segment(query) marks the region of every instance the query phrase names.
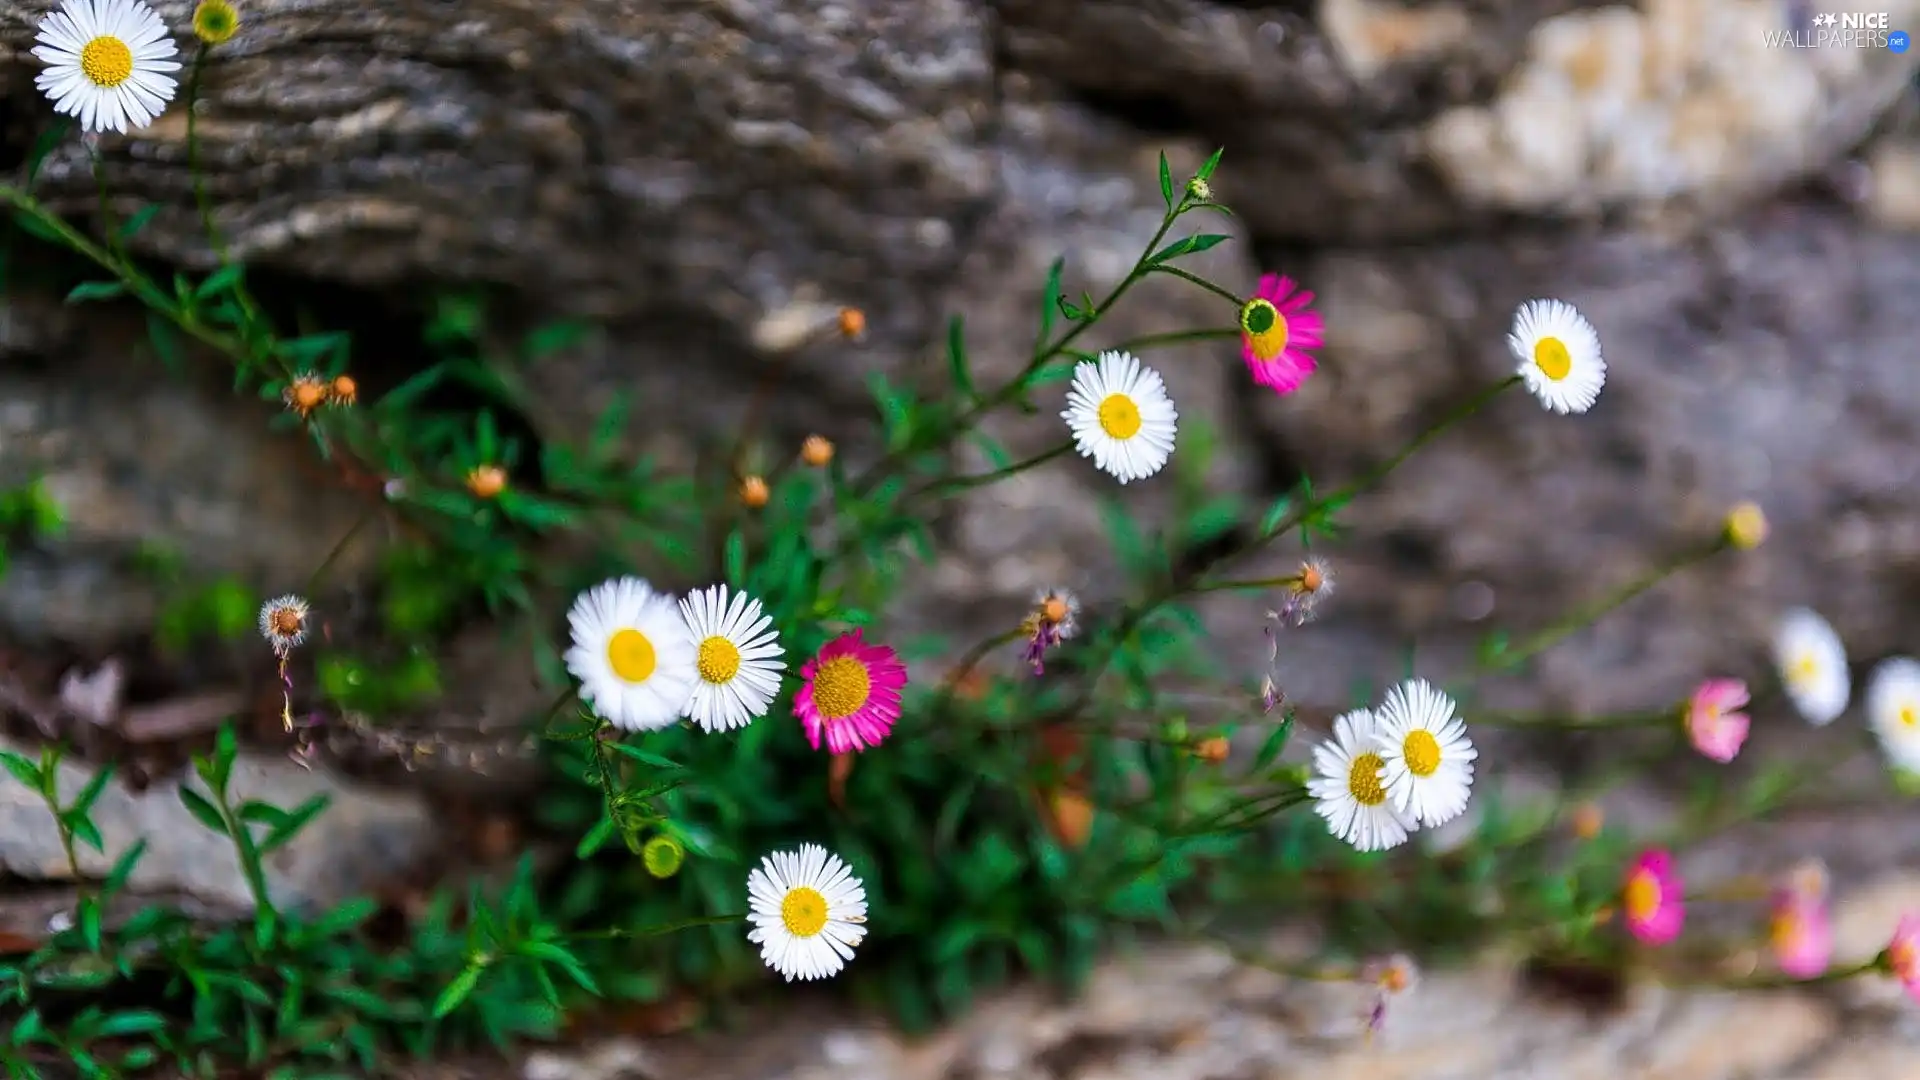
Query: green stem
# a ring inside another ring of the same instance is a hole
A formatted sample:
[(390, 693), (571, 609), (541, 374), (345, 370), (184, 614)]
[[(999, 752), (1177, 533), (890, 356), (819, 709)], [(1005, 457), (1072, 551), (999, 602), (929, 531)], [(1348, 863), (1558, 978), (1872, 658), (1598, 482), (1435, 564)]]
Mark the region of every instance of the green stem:
[(1577, 607), (1555, 623), (1514, 646), (1476, 664), (1475, 675), (1488, 675), (1510, 670), (1555, 645), (1572, 634), (1591, 625), (1601, 617), (1684, 569), (1724, 549), (1726, 543), (1717, 539), (1710, 545), (1704, 546), (1633, 580), (1585, 605)]
[(1570, 730), (1602, 728), (1612, 729), (1636, 727), (1656, 727), (1675, 723), (1680, 719), (1681, 710), (1675, 706), (1662, 709), (1591, 716), (1569, 716), (1550, 714), (1474, 714), (1473, 721), (1476, 726), (1491, 726), (1524, 729)]
[(228, 261), (225, 246), (214, 219), (211, 199), (200, 164), (200, 143), (197, 122), (197, 106), (204, 62), (209, 50), (204, 44), (196, 52), (190, 68), (185, 104), (186, 118), (186, 146), (189, 171), (196, 203), (203, 227), (216, 258), (223, 263)]
[(1164, 264), (1159, 264), (1149, 268), (1149, 272), (1164, 273), (1187, 281), (1230, 302), (1238, 310), (1246, 303), (1244, 298), (1200, 276), (1178, 267)]
[(692, 918), (634, 930), (617, 928), (566, 935), (568, 940), (576, 941), (597, 940), (635, 940), (670, 935), (684, 930), (743, 922), (748, 917), (744, 912), (724, 915)]
[(1807, 978), (1798, 978), (1782, 975), (1730, 980), (1661, 978), (1662, 984), (1672, 987), (1688, 987), (1709, 988), (1736, 991), (1801, 988), (1835, 984), (1880, 971), (1884, 964), (1884, 952), (1867, 961), (1832, 969), (1820, 975)]
[(1076, 444), (1070, 440), (1031, 457), (987, 473), (953, 477), (930, 483), (904, 496), (900, 502), (903, 506), (918, 498), (928, 495), (947, 495), (993, 483), (1025, 472), (1071, 452)]
[(1144, 335), (1122, 341), (1110, 347), (1115, 351), (1137, 352), (1152, 348), (1203, 341), (1236, 338), (1243, 332), (1237, 327), (1226, 328), (1212, 328)]
[[(1016, 399), (1026, 388), (1033, 375), (1050, 360), (1068, 351), (1071, 345), (1113, 307), (1148, 271), (1147, 261), (1180, 215), (1191, 206), (1184, 200), (1167, 214), (1130, 271), (1107, 295), (1052, 344), (1038, 343), (1027, 365), (1009, 381), (956, 416), (933, 444), (949, 442), (971, 430), (984, 415)], [(849, 486), (855, 498), (864, 497), (906, 458), (928, 448), (928, 440), (914, 439), (906, 446), (885, 455)]]
[(354, 539), (377, 514), (378, 506), (374, 505), (365, 510), (350, 528), (331, 549), (309, 577), (304, 595), (310, 599), (315, 595), (326, 574), (330, 570)]

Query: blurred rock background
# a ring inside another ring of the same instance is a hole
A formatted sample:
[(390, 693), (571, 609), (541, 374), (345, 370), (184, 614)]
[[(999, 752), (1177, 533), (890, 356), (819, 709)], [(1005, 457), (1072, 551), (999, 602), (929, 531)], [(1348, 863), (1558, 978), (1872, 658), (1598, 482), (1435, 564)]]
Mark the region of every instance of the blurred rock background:
[[(1224, 145), (1217, 195), (1235, 209), (1237, 242), (1207, 254), (1204, 271), (1236, 289), (1279, 270), (1315, 289), (1330, 323), (1321, 374), (1285, 400), (1255, 391), (1226, 344), (1158, 354), (1182, 413), (1218, 430), (1217, 484), (1266, 499), (1306, 473), (1325, 485), (1357, 474), (1509, 365), (1502, 338), (1514, 306), (1538, 295), (1570, 300), (1599, 327), (1610, 367), (1607, 391), (1589, 415), (1556, 419), (1515, 396), (1427, 451), (1351, 512), (1338, 603), (1283, 663), (1295, 700), (1337, 706), (1356, 678), (1394, 675), (1406, 640), (1446, 654), (1496, 626), (1526, 630), (1656, 563), (1745, 497), (1766, 507), (1774, 536), (1760, 553), (1688, 572), (1546, 659), (1510, 701), (1579, 708), (1637, 708), (1679, 696), (1703, 673), (1757, 674), (1768, 624), (1785, 605), (1811, 603), (1833, 620), (1860, 664), (1920, 647), (1920, 381), (1911, 318), (1920, 287), (1920, 52), (1766, 48), (1767, 32), (1802, 30), (1822, 4), (1742, 0), (1483, 0), (1402, 5), (1378, 0), (666, 0), (524, 5), (503, 0), (252, 0), (242, 33), (210, 62), (201, 130), (218, 218), (236, 254), (363, 331), (361, 362), (390, 383), (423, 361), (379, 331), (430, 285), (497, 285), (523, 316), (583, 315), (604, 329), (530, 372), (535, 430), (580, 430), (618, 389), (639, 394), (635, 442), (672, 454), (737, 424), (760, 374), (787, 365), (772, 431), (789, 441), (818, 430), (856, 454), (873, 441), (864, 374), (934, 369), (948, 313), (962, 312), (982, 371), (1010, 371), (1027, 350), (1046, 264), (1066, 255), (1068, 293), (1100, 292), (1123, 275), (1160, 216), (1154, 157), (1165, 149), (1178, 175)], [(297, 587), (360, 513), (356, 498), (312, 478), (298, 441), (266, 432), (270, 407), (162, 376), (140, 352), (139, 317), (10, 287), (0, 299), (0, 484), (42, 474), (71, 517), (67, 537), (18, 558), (0, 585), (0, 644), (102, 658), (140, 628), (158, 603), (134, 556), (158, 535), (205, 573), (234, 573), (268, 593)], [(1097, 599), (1114, 590), (1094, 498), (1110, 488), (1081, 461), (1061, 462), (963, 502), (949, 524), (953, 551), (905, 618), (995, 622), (1037, 585), (1063, 583)], [(178, 108), (140, 137), (101, 143), (114, 207), (162, 206), (136, 243), (156, 261), (207, 269)], [(32, 90), (31, 29), (53, 0), (21, 0), (0, 13), (0, 164), (16, 164), (52, 114)], [(1228, 322), (1214, 298), (1156, 282), (1134, 294), (1103, 337)], [(67, 144), (45, 166), (44, 192), (83, 219), (99, 197), (83, 149)], [(1259, 648), (1257, 605), (1239, 601), (1208, 613), (1250, 663)], [(845, 304), (867, 313), (863, 344), (801, 341)], [(529, 696), (518, 673), (459, 689), (502, 713)], [(1879, 0), (1894, 26), (1920, 30), (1920, 0)], [(1045, 416), (1000, 430), (1015, 445), (1052, 440)], [(356, 548), (335, 575), (369, 574), (373, 552)], [(1149, 518), (1159, 506), (1151, 483), (1123, 496)], [(170, 24), (184, 26), (189, 0), (154, 0)], [(1678, 1067), (1660, 1076), (1746, 1076)]]

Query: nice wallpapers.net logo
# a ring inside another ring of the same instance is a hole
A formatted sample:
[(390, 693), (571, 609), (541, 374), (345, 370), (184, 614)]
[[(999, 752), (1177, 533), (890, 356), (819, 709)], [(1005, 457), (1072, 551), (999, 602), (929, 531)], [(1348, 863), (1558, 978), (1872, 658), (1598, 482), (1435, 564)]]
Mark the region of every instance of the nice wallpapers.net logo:
[(1910, 46), (1909, 32), (1891, 27), (1890, 14), (1883, 12), (1829, 12), (1808, 15), (1803, 25), (1794, 28), (1766, 31), (1766, 41), (1768, 48), (1877, 48), (1904, 54)]

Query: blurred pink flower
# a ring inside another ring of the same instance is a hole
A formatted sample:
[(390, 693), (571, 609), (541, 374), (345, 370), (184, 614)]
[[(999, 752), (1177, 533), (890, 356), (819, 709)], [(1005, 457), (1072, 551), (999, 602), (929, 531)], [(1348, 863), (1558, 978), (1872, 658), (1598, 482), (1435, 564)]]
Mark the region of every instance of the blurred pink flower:
[(1629, 868), (1622, 891), (1622, 904), (1628, 929), (1639, 940), (1650, 945), (1663, 945), (1678, 936), (1684, 921), (1683, 885), (1673, 866), (1670, 854), (1664, 850), (1654, 849), (1642, 853)]
[(1794, 978), (1812, 978), (1824, 973), (1830, 964), (1834, 946), (1824, 869), (1816, 863), (1795, 873), (1789, 883), (1777, 892), (1773, 900), (1770, 930), (1770, 939), (1777, 963), (1784, 973)]
[(1723, 764), (1733, 760), (1748, 736), (1750, 719), (1738, 710), (1746, 706), (1750, 699), (1746, 684), (1735, 679), (1709, 679), (1700, 684), (1689, 700), (1685, 720), (1686, 730), (1695, 749), (1710, 759)]
[(1907, 992), (1916, 1002), (1920, 1002), (1920, 914), (1908, 914), (1902, 918), (1886, 951), (1885, 961), (1887, 968), (1901, 983)]
[(1283, 275), (1263, 275), (1254, 296), (1243, 305), (1239, 318), (1243, 344), (1243, 358), (1256, 383), (1283, 395), (1297, 391), (1318, 364), (1308, 350), (1320, 347), (1324, 341), (1325, 322), (1321, 315), (1309, 309), (1315, 294), (1299, 288), (1293, 280)]

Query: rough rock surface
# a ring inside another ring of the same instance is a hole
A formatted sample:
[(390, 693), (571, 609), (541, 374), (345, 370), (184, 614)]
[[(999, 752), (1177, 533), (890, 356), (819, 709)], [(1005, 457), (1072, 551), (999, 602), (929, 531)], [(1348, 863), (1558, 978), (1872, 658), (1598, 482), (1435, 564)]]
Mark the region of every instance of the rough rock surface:
[[(65, 516), (62, 535), (11, 547), (8, 571), (0, 577), (0, 640), (22, 643), (56, 639), (94, 652), (149, 629), (166, 595), (165, 584), (141, 563), (156, 550), (181, 560), (186, 584), (203, 583), (218, 574), (235, 575), (261, 597), (299, 591), (353, 528), (365, 505), (338, 487), (296, 433), (270, 430), (275, 413), (268, 404), (235, 399), (216, 373), (202, 385), (169, 374), (143, 341), (143, 320), (118, 311), (62, 307), (44, 294), (22, 289), (0, 298), (0, 489), (39, 480)], [(354, 579), (372, 566), (378, 531), (369, 529), (343, 550), (329, 572), (331, 585)]]
[[(242, 754), (235, 764), (230, 786), (235, 804), (258, 799), (289, 811), (315, 795), (329, 795), (331, 806), (285, 846), (265, 858), (269, 892), (278, 906), (299, 910), (323, 910), (346, 899), (367, 894), (406, 875), (434, 850), (435, 822), (422, 801), (410, 795), (366, 791), (318, 769), (307, 771), (285, 759)], [(148, 848), (127, 883), (135, 893), (185, 893), (222, 911), (250, 910), (254, 902), (228, 839), (201, 826), (179, 801), (178, 786), (185, 781), (206, 795), (198, 780), (176, 778), (155, 783), (139, 794), (110, 782), (94, 805), (93, 820), (102, 835), (104, 853), (83, 846), (79, 853), (81, 875), (97, 880), (140, 839)], [(35, 881), (71, 880), (72, 873), (40, 797), (9, 776), (0, 780), (0, 870)], [(62, 762), (58, 787), (64, 802), (71, 802), (92, 776), (91, 768)], [(0, 741), (0, 748), (37, 758), (37, 749)]]
[[(1082, 1001), (1061, 1003), (1025, 990), (1000, 995), (954, 1027), (918, 1042), (805, 1009), (788, 1009), (750, 1040), (727, 1034), (659, 1040), (616, 1039), (577, 1051), (536, 1053), (524, 1063), (523, 1080), (615, 1080), (699, 1075), (724, 1080), (1205, 1080), (1222, 1077), (1459, 1080), (1911, 1080), (1920, 1077), (1920, 1011), (1888, 980), (1866, 980), (1832, 989), (1748, 992), (1635, 985), (1619, 1005), (1597, 1010), (1543, 994), (1497, 958), (1463, 969), (1427, 973), (1414, 990), (1390, 1003), (1385, 1027), (1369, 1041), (1364, 1032), (1371, 992), (1351, 983), (1318, 982), (1282, 975), (1204, 946), (1165, 946), (1110, 961), (1097, 971)], [(1899, 912), (1920, 906), (1920, 879), (1894, 875), (1845, 895), (1836, 908), (1837, 956), (1858, 959), (1881, 948)], [(1279, 934), (1258, 947), (1268, 957), (1298, 956), (1301, 938)]]

